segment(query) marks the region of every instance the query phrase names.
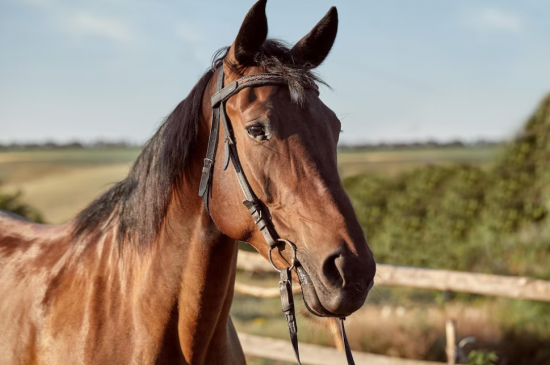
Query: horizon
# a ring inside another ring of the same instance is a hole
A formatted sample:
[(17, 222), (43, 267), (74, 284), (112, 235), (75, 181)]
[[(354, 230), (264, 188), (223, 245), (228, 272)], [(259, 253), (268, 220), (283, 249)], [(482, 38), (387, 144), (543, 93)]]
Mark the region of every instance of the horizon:
[[(30, 149), (41, 149), (45, 150), (56, 149), (81, 149), (112, 148), (119, 149), (127, 148), (129, 149), (142, 148), (145, 143), (136, 143), (126, 140), (93, 140), (89, 141), (71, 140), (62, 142), (51, 140), (40, 141), (0, 142), (0, 152), (6, 152), (2, 150), (19, 149), (23, 150)], [(367, 142), (359, 143), (350, 143), (342, 142), (338, 144), (338, 148), (345, 149), (396, 148), (418, 147), (422, 148), (427, 147), (443, 148), (454, 147), (461, 148), (499, 146), (504, 145), (510, 142), (506, 140), (494, 140), (484, 139), (465, 141), (456, 139), (447, 141), (427, 140), (393, 141)]]

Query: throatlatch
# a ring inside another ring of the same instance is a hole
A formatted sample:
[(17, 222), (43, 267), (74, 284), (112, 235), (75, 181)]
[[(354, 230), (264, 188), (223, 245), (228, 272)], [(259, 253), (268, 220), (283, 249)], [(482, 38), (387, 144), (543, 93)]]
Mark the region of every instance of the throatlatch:
[[(211, 105), (213, 110), (211, 127), (208, 144), (206, 157), (204, 161), (199, 188), (199, 196), (203, 198), (205, 208), (209, 212), (209, 200), (211, 193), (211, 184), (220, 132), (219, 127), (221, 119), (225, 136), (224, 145), (225, 160), (223, 166), (226, 170), (231, 160), (240, 185), (245, 197), (243, 201), (269, 246), (269, 260), (274, 269), (280, 273), (279, 287), (283, 312), (287, 320), (290, 338), (299, 365), (301, 365), (298, 347), (297, 327), (292, 287), (292, 272), (297, 262), (295, 245), (289, 241), (280, 238), (276, 231), (269, 212), (255, 195), (242, 169), (238, 155), (230, 121), (226, 114), (225, 107), (225, 102), (244, 88), (269, 85), (287, 85), (286, 81), (282, 75), (271, 73), (265, 73), (245, 76), (224, 87), (224, 70), (222, 65), (219, 69), (216, 84), (216, 91), (211, 100)], [(272, 259), (272, 250), (284, 243), (292, 249), (293, 257), (290, 267), (280, 269), (275, 266)], [(341, 318), (341, 326), (347, 361), (349, 365), (355, 365), (344, 328), (344, 318)]]

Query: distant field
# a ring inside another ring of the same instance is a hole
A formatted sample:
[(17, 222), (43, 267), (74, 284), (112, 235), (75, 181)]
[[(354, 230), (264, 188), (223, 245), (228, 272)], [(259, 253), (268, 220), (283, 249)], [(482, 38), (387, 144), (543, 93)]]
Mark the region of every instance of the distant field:
[(139, 149), (124, 149), (120, 150), (72, 150), (5, 152), (0, 153), (0, 180), (8, 191), (23, 191), (23, 199), (40, 210), (48, 223), (62, 223), (67, 221), (99, 195), (113, 184), (125, 177), (132, 163), (139, 153)]
[[(140, 149), (79, 149), (77, 150), (56, 150), (34, 151), (0, 152), (0, 180), (8, 191), (22, 191), (26, 202), (38, 208), (49, 223), (62, 223), (68, 220), (100, 194), (125, 177), (132, 163), (139, 154)], [(496, 159), (500, 150), (499, 148), (459, 148), (453, 149), (379, 151), (339, 153), (339, 170), (342, 177), (365, 173), (391, 175), (427, 164), (474, 163), (482, 166), (489, 165)]]
[(431, 164), (467, 163), (482, 166), (488, 166), (494, 162), (498, 157), (501, 151), (501, 147), (473, 147), (471, 148), (455, 148), (379, 151), (357, 152), (340, 153), (338, 156), (340, 174), (343, 178), (354, 175), (361, 174), (371, 174), (394, 175), (418, 167)]

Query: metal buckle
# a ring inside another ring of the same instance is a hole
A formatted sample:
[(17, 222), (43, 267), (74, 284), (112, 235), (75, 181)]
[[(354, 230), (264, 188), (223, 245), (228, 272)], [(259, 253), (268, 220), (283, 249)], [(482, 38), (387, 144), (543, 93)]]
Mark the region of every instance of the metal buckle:
[[(243, 199), (243, 203), (249, 210), (249, 212), (254, 220), (254, 223), (257, 225), (263, 218), (263, 214), (260, 205), (246, 199), (244, 201)], [(257, 212), (258, 218), (253, 217)]]
[[(293, 252), (293, 256), (289, 270), (292, 270), (295, 266), (295, 264), (297, 256), (296, 246), (291, 242), (287, 240), (280, 238), (276, 240), (279, 242), (283, 242), (287, 244), (291, 247)], [(274, 246), (269, 248), (268, 254), (269, 262), (272, 266), (277, 272), (281, 272), (281, 269), (278, 269), (273, 262), (272, 257), (272, 251), (274, 247), (278, 247), (279, 246)]]
[(202, 171), (204, 173), (210, 173), (213, 164), (213, 160), (208, 158), (205, 158), (204, 161), (204, 163)]
[(256, 219), (254, 219), (255, 224), (257, 225), (263, 218), (262, 214), (262, 210), (260, 209), (255, 209), (255, 212), (251, 214), (252, 216), (253, 217), (254, 217), (254, 213), (258, 213), (258, 218)]

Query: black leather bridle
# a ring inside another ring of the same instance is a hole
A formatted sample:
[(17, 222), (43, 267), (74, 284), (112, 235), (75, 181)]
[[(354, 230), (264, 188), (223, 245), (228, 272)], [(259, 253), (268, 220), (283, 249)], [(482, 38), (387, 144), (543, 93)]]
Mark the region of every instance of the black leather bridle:
[[(199, 196), (203, 198), (205, 208), (209, 212), (209, 200), (211, 192), (211, 184), (214, 164), (219, 137), (219, 127), (221, 119), (225, 136), (224, 148), (225, 152), (224, 170), (226, 170), (231, 160), (237, 175), (238, 180), (245, 197), (243, 203), (248, 209), (255, 223), (263, 235), (269, 247), (269, 261), (273, 268), (280, 273), (279, 287), (281, 295), (282, 308), (287, 320), (291, 342), (293, 346), (298, 363), (301, 364), (299, 356), (296, 319), (292, 289), (292, 282), (291, 271), (297, 263), (296, 256), (296, 246), (290, 241), (280, 238), (275, 228), (268, 210), (256, 196), (247, 179), (241, 166), (231, 124), (225, 110), (225, 104), (229, 98), (245, 88), (269, 85), (287, 85), (286, 81), (282, 75), (273, 73), (264, 73), (245, 76), (224, 87), (224, 70), (222, 64), (217, 74), (216, 91), (211, 98), (211, 104), (213, 111), (212, 121), (206, 156), (202, 171), (199, 189)], [(284, 243), (291, 247), (293, 255), (290, 267), (280, 269), (275, 266), (272, 259), (272, 250)], [(341, 318), (341, 327), (346, 356), (349, 365), (355, 365), (344, 328), (344, 318)]]

